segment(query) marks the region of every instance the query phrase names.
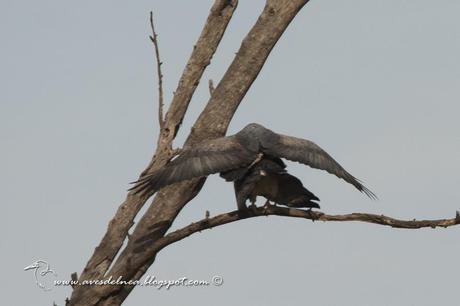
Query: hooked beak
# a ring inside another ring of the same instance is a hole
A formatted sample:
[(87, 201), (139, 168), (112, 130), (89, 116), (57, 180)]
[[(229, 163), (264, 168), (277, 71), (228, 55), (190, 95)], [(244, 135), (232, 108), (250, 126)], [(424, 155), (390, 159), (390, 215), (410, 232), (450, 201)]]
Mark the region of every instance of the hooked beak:
[(35, 263), (33, 264), (32, 264), (24, 268), (24, 272), (25, 271), (32, 269), (36, 269), (38, 267)]

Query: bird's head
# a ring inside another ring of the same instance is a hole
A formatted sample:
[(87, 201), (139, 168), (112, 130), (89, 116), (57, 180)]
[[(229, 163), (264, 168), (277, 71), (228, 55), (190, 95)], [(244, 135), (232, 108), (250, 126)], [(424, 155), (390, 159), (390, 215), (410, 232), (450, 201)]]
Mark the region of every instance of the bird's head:
[(35, 262), (28, 266), (24, 268), (25, 271), (34, 269), (43, 268), (47, 267), (48, 266), (46, 262), (39, 260)]
[(33, 269), (35, 269), (39, 268), (39, 262), (37, 262), (39, 261), (35, 262), (28, 266), (24, 268), (25, 271)]
[(260, 151), (260, 147), (263, 143), (268, 141), (277, 135), (272, 131), (259, 124), (255, 123), (250, 123), (239, 132), (236, 135), (239, 141), (245, 145), (247, 149), (257, 152)]
[(241, 130), (241, 132), (244, 132), (250, 134), (259, 134), (265, 130), (267, 129), (263, 126), (257, 123), (250, 123)]

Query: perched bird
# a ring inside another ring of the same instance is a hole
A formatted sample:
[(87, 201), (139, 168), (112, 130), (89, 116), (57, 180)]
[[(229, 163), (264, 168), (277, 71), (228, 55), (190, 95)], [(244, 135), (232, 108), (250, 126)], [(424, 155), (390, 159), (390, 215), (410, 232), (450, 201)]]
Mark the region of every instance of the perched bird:
[(286, 166), (282, 160), (278, 158), (264, 157), (245, 172), (238, 170), (229, 171), (221, 173), (221, 176), (228, 181), (234, 181), (235, 194), (237, 201), (237, 205), (240, 210), (246, 208), (245, 204), (248, 198), (254, 206), (257, 196), (264, 196), (267, 200), (267, 204), (271, 201), (277, 204), (298, 208), (321, 208), (315, 201), (320, 201), (317, 197), (303, 186), (300, 180), (286, 171)]
[[(148, 174), (138, 180), (130, 190), (141, 195), (151, 195), (161, 188), (168, 185), (193, 178), (203, 177), (215, 173), (221, 173), (227, 181), (235, 181), (235, 185), (240, 185), (236, 181), (250, 171), (259, 162), (265, 158), (282, 162), (280, 158), (284, 158), (304, 164), (314, 168), (324, 170), (343, 179), (374, 200), (376, 195), (364, 186), (361, 182), (349, 173), (327, 153), (317, 145), (310, 141), (290, 136), (275, 133), (259, 124), (251, 123), (234, 135), (209, 140), (185, 149), (176, 157), (163, 167)], [(279, 184), (288, 185), (298, 179), (292, 176), (284, 176), (283, 180), (279, 175), (275, 175)], [(261, 181), (270, 180), (271, 175)], [(240, 209), (246, 207), (239, 204)], [(241, 190), (242, 186), (234, 187)]]

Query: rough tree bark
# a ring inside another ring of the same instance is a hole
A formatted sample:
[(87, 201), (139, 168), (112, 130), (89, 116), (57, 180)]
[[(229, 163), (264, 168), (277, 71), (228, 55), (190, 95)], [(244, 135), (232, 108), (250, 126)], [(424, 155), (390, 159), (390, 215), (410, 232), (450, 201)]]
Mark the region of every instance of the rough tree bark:
[[(402, 221), (383, 216), (356, 214), (341, 216), (330, 216), (319, 213), (270, 206), (255, 209), (250, 213), (243, 216), (236, 211), (199, 221), (179, 230), (165, 235), (176, 217), (183, 207), (197, 195), (205, 181), (205, 177), (175, 184), (164, 188), (157, 193), (153, 201), (133, 231), (132, 235), (128, 235), (134, 219), (148, 198), (129, 193), (108, 225), (107, 231), (79, 277), (78, 281), (104, 279), (110, 276), (115, 279), (122, 275), (123, 280), (139, 280), (154, 261), (158, 251), (170, 244), (201, 230), (247, 218), (263, 215), (278, 215), (326, 221), (361, 221), (407, 228), (417, 228), (425, 226), (451, 226), (459, 223), (460, 218), (457, 214), (455, 219), (427, 221)], [(274, 46), (292, 20), (309, 0), (267, 0), (264, 8), (255, 24), (245, 37), (234, 59), (222, 79), (213, 90), (209, 101), (192, 128), (184, 146), (191, 146), (204, 140), (224, 136), (237, 108), (261, 69)], [(167, 163), (174, 155), (172, 143), (180, 127), (192, 97), (205, 69), (209, 65), (230, 20), (237, 6), (237, 0), (215, 0), (202, 31), (183, 72), (167, 113), (163, 118), (162, 94), (160, 91), (160, 109), (159, 113), (160, 129), (155, 154), (141, 176)], [(115, 286), (75, 286), (67, 305), (121, 305), (134, 287), (129, 285)], [(156, 49), (158, 73), (161, 87), (161, 65), (157, 48), (156, 34), (153, 30), (152, 40)], [(125, 248), (120, 250), (127, 237), (128, 242)], [(140, 248), (138, 241), (148, 240)], [(118, 253), (119, 257), (113, 262)]]
[[(268, 0), (256, 23), (244, 39), (238, 52), (226, 73), (215, 89), (207, 105), (192, 128), (184, 146), (188, 146), (203, 140), (223, 136), (240, 102), (260, 71), (267, 57), (279, 38), (300, 9), (309, 1), (307, 0), (282, 1)], [(110, 222), (106, 233), (81, 274), (79, 281), (94, 279), (103, 279), (105, 275), (121, 276), (125, 279), (139, 279), (154, 260), (154, 255), (146, 260), (145, 253), (133, 253), (133, 241), (149, 232), (154, 226), (156, 230), (151, 236), (155, 239), (164, 235), (181, 209), (198, 193), (205, 179), (195, 179), (162, 189), (156, 196), (153, 202), (136, 227), (128, 244), (114, 264), (113, 260), (119, 251), (133, 223), (134, 218), (146, 200), (130, 193), (124, 203), (121, 204), (114, 217)], [(209, 63), (215, 51), (237, 5), (237, 0), (216, 0), (181, 78), (173, 99), (162, 125), (155, 154), (146, 170), (141, 175), (165, 164), (173, 154), (172, 141), (177, 133), (192, 96), (206, 67)], [(76, 286), (68, 303), (70, 305), (120, 305), (133, 288), (129, 286)], [(113, 264), (111, 271), (107, 270)]]

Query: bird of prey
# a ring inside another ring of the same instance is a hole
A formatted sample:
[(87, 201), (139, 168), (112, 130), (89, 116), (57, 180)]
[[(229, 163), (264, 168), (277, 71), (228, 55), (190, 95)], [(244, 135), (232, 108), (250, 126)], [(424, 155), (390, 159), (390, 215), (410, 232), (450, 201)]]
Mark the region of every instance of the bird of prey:
[[(194, 178), (207, 176), (212, 174), (219, 173), (228, 181), (235, 181), (235, 189), (244, 190), (244, 186), (238, 186), (246, 180), (238, 181), (246, 174), (257, 168), (257, 163), (265, 159), (279, 161), (283, 158), (301, 163), (317, 169), (321, 169), (333, 174), (349, 183), (372, 199), (376, 198), (375, 194), (363, 185), (359, 180), (349, 173), (327, 153), (317, 145), (311, 141), (286, 135), (278, 134), (256, 123), (251, 123), (234, 135), (209, 140), (184, 149), (173, 159), (163, 167), (150, 173), (139, 179), (131, 189), (135, 193), (142, 195), (151, 195), (163, 187), (178, 182)], [(278, 178), (278, 185), (284, 186), (293, 185), (298, 187), (303, 185), (295, 177), (279, 173), (274, 176)], [(269, 175), (256, 185), (269, 181), (274, 175)], [(239, 209), (246, 207), (240, 200)]]
[(257, 196), (264, 196), (267, 200), (267, 204), (271, 201), (277, 204), (298, 208), (321, 208), (315, 201), (320, 201), (317, 197), (303, 186), (300, 180), (286, 171), (286, 166), (280, 158), (264, 157), (247, 171), (233, 170), (221, 173), (221, 176), (228, 181), (234, 181), (234, 185), (238, 208), (242, 211), (248, 198), (254, 206)]

